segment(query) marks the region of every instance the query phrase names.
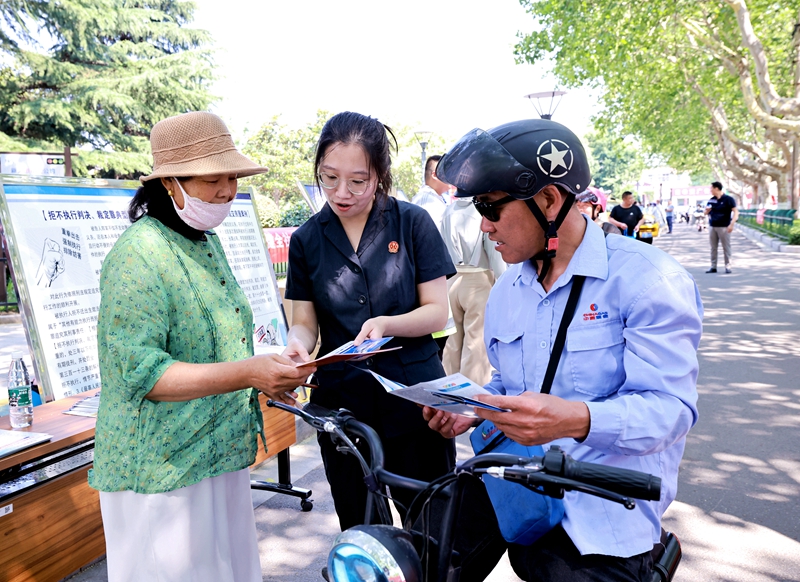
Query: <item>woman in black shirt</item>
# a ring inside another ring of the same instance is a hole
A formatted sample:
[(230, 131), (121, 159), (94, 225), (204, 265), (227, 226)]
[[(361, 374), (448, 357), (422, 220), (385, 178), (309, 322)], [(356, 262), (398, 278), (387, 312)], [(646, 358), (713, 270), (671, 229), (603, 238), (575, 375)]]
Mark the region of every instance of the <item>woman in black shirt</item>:
[[(285, 354), (297, 361), (307, 361), (320, 333), (322, 355), (355, 338), (356, 344), (368, 338), (395, 337), (385, 348), (402, 345), (402, 350), (374, 356), (358, 364), (332, 364), (319, 369), (316, 376), (319, 387), (313, 390), (311, 401), (331, 409), (346, 408), (377, 431), (383, 442), (388, 470), (416, 479), (431, 480), (452, 470), (456, 453), (453, 442), (429, 429), (418, 406), (387, 393), (366, 370), (408, 385), (445, 376), (431, 333), (443, 329), (448, 315), (446, 278), (456, 273), (440, 235), (429, 215), (423, 209), (387, 196), (392, 184), (389, 139), (391, 131), (376, 119), (346, 111), (329, 119), (321, 132), (315, 158), (316, 181), (329, 203), (295, 232), (291, 238), (286, 298), (292, 300), (292, 325)], [(363, 522), (367, 494), (361, 469), (353, 457), (338, 453), (326, 433), (318, 438), (341, 529)], [(399, 489), (391, 495), (407, 508), (414, 494)]]

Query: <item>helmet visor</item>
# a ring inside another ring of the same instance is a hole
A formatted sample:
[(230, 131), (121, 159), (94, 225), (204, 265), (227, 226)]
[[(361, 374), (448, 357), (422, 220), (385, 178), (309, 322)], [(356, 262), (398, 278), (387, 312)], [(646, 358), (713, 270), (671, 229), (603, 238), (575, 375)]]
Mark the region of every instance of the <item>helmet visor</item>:
[(441, 158), (436, 169), (436, 174), (439, 179), (457, 188), (456, 197), (467, 197), (480, 195), (495, 191), (502, 191), (517, 199), (531, 198), (537, 191), (535, 173), (521, 164), (490, 134), (480, 129), (474, 129), (461, 138), (451, 150)]

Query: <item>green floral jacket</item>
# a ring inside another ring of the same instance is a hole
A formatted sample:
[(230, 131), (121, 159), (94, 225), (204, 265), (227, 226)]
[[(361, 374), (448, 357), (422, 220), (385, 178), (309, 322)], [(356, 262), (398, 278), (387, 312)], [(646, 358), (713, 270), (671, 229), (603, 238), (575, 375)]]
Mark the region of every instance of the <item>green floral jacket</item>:
[(247, 299), (235, 280), (216, 235), (206, 235), (206, 240), (190, 240), (147, 215), (130, 227), (118, 240), (105, 259), (100, 278), (101, 300), (98, 322), (98, 351), (102, 386), (100, 407), (96, 427), (94, 468), (89, 477), (90, 487), (107, 492), (130, 490), (140, 493), (166, 492), (197, 483), (203, 479), (250, 466), (256, 457), (257, 435), (264, 425), (254, 388), (181, 402), (155, 402), (144, 398), (169, 366), (176, 362), (207, 363), (241, 360), (253, 355), (252, 314)]

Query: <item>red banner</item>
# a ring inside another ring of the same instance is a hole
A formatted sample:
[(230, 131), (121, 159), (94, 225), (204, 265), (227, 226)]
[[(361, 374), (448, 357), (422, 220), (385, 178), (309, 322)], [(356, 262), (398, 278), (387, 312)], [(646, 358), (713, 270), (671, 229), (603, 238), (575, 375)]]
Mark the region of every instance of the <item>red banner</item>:
[(292, 234), (298, 227), (285, 227), (283, 228), (269, 228), (263, 229), (271, 261), (272, 261), (276, 274), (284, 274), (288, 265), (289, 243)]

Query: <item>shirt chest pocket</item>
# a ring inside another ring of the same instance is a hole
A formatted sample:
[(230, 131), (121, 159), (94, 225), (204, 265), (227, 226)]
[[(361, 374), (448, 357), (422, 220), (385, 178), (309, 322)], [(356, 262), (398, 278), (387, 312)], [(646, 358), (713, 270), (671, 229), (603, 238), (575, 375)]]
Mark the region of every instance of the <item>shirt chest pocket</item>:
[(524, 389), (523, 340), (523, 332), (505, 332), (490, 338), (489, 343), (489, 352), (501, 375), (503, 384), (507, 394), (520, 394)]
[(617, 391), (626, 378), (623, 364), (624, 350), (623, 324), (618, 318), (606, 322), (589, 324), (584, 327), (569, 330), (567, 336), (567, 348), (569, 364), (575, 390), (593, 397), (604, 397)]

